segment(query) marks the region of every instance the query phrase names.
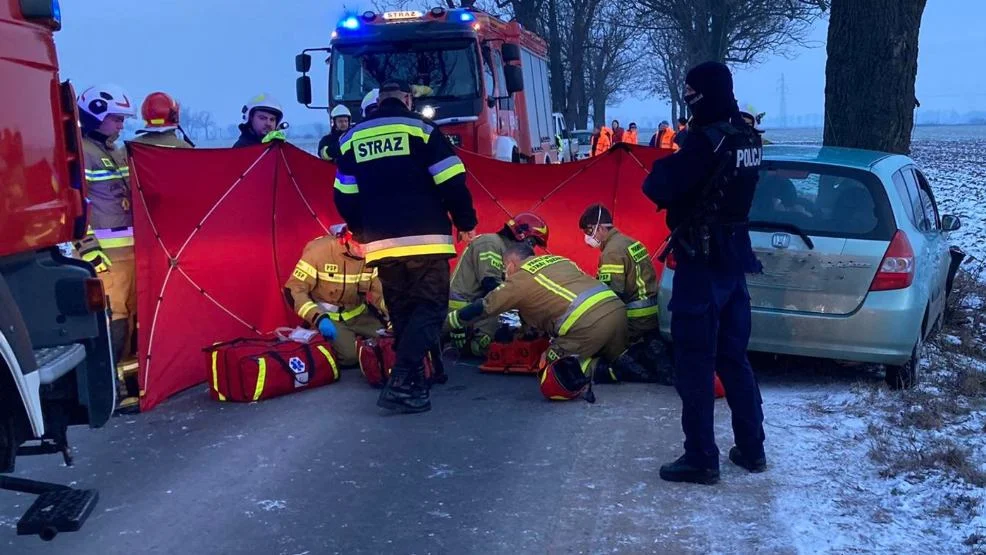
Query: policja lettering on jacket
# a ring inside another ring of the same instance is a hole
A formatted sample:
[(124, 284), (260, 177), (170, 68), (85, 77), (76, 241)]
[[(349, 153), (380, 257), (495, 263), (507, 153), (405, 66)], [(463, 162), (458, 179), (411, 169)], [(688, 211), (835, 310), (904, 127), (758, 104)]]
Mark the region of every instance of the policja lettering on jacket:
[(642, 188), (647, 196), (667, 212), (667, 223), (673, 229), (671, 247), (678, 262), (673, 279), (671, 331), (676, 353), (675, 385), (682, 399), (682, 425), (685, 436), (685, 454), (674, 462), (660, 467), (662, 480), (711, 484), (719, 481), (719, 453), (714, 436), (714, 375), (718, 371), (730, 405), (736, 446), (730, 452), (730, 460), (748, 470), (760, 471), (765, 468), (762, 399), (746, 353), (750, 335), (751, 307), (744, 273), (757, 272), (762, 268), (752, 252), (747, 221), (759, 173), (762, 149), (759, 134), (742, 118), (733, 95), (732, 78), (726, 65), (710, 62), (691, 69), (687, 74), (685, 97), (693, 116), (686, 140), (678, 153), (656, 161)]

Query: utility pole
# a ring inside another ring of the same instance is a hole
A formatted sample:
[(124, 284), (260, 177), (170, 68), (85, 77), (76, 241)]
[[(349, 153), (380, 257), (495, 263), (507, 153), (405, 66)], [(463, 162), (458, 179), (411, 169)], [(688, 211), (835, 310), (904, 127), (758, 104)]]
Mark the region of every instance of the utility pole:
[(783, 128), (787, 128), (787, 116), (786, 95), (788, 90), (786, 85), (784, 73), (781, 74), (778, 88), (780, 95), (779, 120), (779, 126)]

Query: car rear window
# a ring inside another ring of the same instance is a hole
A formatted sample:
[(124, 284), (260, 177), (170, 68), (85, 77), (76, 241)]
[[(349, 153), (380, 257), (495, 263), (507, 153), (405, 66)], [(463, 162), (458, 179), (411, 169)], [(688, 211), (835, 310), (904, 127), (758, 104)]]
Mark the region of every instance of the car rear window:
[(751, 222), (764, 222), (796, 226), (808, 235), (859, 239), (890, 240), (896, 228), (892, 210), (885, 190), (878, 176), (866, 171), (814, 163), (768, 161), (761, 172), (749, 218)]

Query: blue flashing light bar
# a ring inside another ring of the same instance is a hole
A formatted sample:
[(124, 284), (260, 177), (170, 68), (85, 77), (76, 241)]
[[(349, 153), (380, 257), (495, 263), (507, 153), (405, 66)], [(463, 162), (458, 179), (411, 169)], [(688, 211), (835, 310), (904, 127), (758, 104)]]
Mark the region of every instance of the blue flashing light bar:
[(355, 16), (350, 16), (343, 19), (340, 23), (340, 27), (349, 30), (355, 30), (359, 29), (360, 25), (359, 19)]
[(471, 22), (475, 20), (475, 16), (471, 13), (467, 12), (463, 12), (459, 14), (459, 21), (464, 22)]

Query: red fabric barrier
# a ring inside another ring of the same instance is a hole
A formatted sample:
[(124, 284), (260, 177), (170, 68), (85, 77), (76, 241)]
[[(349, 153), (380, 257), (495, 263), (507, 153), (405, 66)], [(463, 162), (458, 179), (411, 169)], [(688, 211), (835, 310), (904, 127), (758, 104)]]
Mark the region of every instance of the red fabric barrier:
[[(141, 410), (148, 410), (175, 393), (207, 380), (209, 369), (203, 366), (201, 348), (218, 341), (270, 332), (277, 327), (299, 322), (283, 298), (282, 287), (307, 242), (326, 233), (329, 225), (340, 221), (332, 203), (333, 166), (291, 145), (278, 143), (242, 149), (176, 149), (129, 144), (134, 188), (134, 223), (137, 260)], [(599, 252), (586, 246), (577, 222), (586, 205), (601, 201), (613, 210), (617, 226), (646, 244), (653, 254), (669, 234), (663, 220), (639, 189), (653, 161), (667, 152), (643, 147), (629, 147), (587, 160), (563, 165), (515, 165), (461, 151), (479, 217), (479, 232), (497, 232), (509, 216), (525, 210), (539, 213), (551, 227), (550, 251), (572, 258), (588, 273), (595, 273)]]

